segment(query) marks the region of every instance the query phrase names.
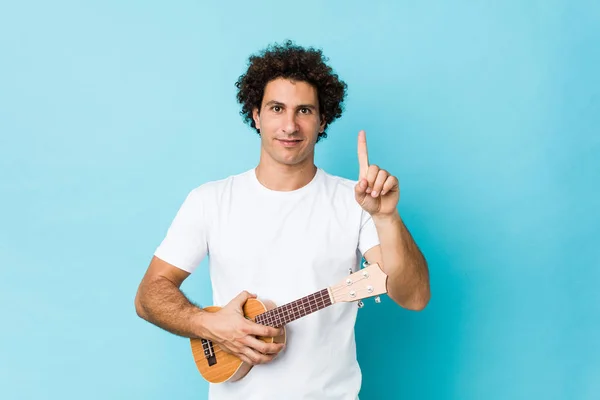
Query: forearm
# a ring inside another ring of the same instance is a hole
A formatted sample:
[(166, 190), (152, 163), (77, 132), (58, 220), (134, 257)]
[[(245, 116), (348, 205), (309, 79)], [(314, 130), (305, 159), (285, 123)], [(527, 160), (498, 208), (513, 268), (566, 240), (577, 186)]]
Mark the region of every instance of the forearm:
[(181, 291), (174, 283), (163, 277), (159, 277), (147, 282), (143, 282), (140, 286), (136, 299), (136, 311), (140, 317), (157, 326), (167, 331), (180, 336), (190, 338), (198, 338), (201, 327), (202, 314), (206, 312), (190, 302)]
[(424, 308), (428, 302), (430, 297), (429, 276), (427, 264), (425, 259), (402, 220), (397, 212), (391, 216), (382, 217), (374, 216), (373, 218), (380, 241), (382, 261), (382, 268), (388, 276), (388, 295), (397, 303), (403, 307), (414, 310), (419, 310)]

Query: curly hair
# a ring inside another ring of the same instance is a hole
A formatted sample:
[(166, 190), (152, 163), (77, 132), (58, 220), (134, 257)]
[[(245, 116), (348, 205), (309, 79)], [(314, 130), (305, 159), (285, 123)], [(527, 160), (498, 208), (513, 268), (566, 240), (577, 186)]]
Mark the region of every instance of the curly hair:
[[(242, 107), (240, 114), (246, 123), (256, 130), (260, 136), (260, 131), (256, 126), (252, 116), (253, 109), (257, 107), (260, 111), (266, 85), (271, 81), (278, 78), (284, 78), (296, 81), (304, 81), (316, 87), (319, 104), (319, 113), (325, 120), (325, 128), (343, 114), (343, 102), (346, 95), (347, 84), (339, 79), (330, 66), (326, 64), (328, 60), (319, 49), (300, 47), (289, 40), (281, 44), (272, 44), (257, 54), (251, 55), (248, 60), (248, 68), (245, 74), (240, 76), (235, 85), (238, 89), (237, 94), (237, 101)], [(317, 142), (328, 135), (325, 130), (318, 135)]]

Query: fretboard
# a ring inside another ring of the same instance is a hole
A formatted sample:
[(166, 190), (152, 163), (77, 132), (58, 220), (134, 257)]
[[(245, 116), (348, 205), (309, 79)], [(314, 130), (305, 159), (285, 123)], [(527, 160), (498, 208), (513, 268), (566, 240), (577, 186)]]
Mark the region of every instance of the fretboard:
[(275, 327), (280, 327), (290, 322), (324, 308), (332, 304), (327, 289), (324, 289), (287, 304), (281, 306), (256, 316), (255, 322), (264, 325)]

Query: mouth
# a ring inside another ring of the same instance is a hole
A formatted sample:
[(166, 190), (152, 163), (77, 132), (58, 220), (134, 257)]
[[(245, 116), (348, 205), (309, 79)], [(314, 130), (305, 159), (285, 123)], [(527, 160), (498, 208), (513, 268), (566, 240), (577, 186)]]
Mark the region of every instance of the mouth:
[(292, 147), (297, 145), (303, 141), (300, 139), (275, 139), (285, 147)]

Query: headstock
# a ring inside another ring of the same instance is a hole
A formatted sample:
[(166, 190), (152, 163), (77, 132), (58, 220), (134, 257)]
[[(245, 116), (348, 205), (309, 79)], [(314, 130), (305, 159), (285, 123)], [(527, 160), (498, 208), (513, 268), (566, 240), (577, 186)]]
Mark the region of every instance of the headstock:
[(376, 296), (383, 293), (387, 293), (387, 275), (381, 269), (377, 263), (366, 266), (355, 273), (350, 274), (347, 278), (334, 285), (329, 288), (334, 303), (343, 302), (349, 302), (358, 301), (365, 298)]

